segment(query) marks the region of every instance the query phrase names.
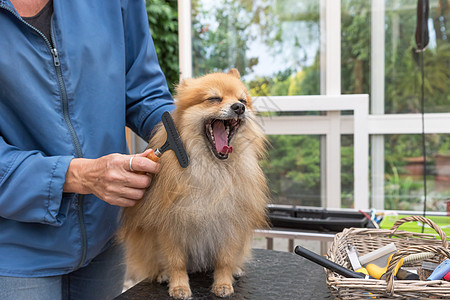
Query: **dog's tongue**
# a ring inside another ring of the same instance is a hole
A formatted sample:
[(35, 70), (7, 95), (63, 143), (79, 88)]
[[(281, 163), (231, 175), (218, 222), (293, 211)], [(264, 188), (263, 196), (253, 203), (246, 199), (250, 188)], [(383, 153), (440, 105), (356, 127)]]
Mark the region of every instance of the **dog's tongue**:
[(227, 134), (225, 128), (224, 122), (220, 121), (217, 121), (213, 123), (213, 130), (216, 148), (217, 152), (220, 153), (224, 154), (231, 153), (232, 151), (232, 147), (228, 145), (228, 139)]

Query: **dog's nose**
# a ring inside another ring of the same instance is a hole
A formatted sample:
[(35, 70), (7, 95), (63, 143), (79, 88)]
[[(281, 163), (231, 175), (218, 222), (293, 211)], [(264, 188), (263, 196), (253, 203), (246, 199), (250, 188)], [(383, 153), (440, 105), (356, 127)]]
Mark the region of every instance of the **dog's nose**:
[(245, 108), (244, 104), (240, 103), (233, 103), (235, 104), (231, 105), (231, 109), (238, 115), (240, 115), (244, 113), (245, 112)]

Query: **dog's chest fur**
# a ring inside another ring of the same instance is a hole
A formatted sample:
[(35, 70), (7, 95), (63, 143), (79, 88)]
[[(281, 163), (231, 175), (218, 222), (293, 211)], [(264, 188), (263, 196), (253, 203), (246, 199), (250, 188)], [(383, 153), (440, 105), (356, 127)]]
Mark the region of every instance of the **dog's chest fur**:
[(239, 204), (243, 200), (238, 191), (244, 188), (243, 183), (239, 181), (239, 176), (233, 175), (228, 168), (227, 162), (211, 162), (207, 160), (195, 160), (191, 161), (189, 180), (189, 190), (173, 207), (176, 217), (175, 223), (181, 240), (189, 257), (189, 269), (194, 270), (206, 269), (213, 266), (214, 260), (220, 247), (225, 247), (227, 242), (236, 232), (239, 220), (246, 217)]

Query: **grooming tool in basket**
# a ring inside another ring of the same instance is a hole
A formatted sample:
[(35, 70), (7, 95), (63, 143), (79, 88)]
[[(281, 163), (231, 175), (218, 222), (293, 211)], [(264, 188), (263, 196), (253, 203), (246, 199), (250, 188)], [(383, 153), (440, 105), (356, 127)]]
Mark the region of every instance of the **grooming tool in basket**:
[(428, 280), (440, 280), (450, 272), (450, 259), (446, 259), (434, 269), (433, 273), (426, 279)]
[(444, 276), (444, 280), (449, 281), (450, 281), (450, 272), (448, 273)]
[(399, 268), (397, 272), (396, 278), (402, 280), (420, 280), (420, 278), (418, 274), (408, 271), (403, 268)]
[(426, 259), (434, 257), (437, 254), (430, 252), (426, 252), (422, 253), (418, 253), (409, 255), (404, 258), (404, 264), (414, 263), (420, 261), (422, 261)]
[(423, 260), (421, 268), (424, 270), (430, 271), (434, 271), (434, 269), (439, 265), (437, 264), (432, 262), (424, 261)]
[(366, 269), (361, 266), (356, 248), (356, 247), (352, 245), (348, 245), (346, 249), (350, 262), (354, 271), (358, 273), (362, 273), (368, 275), (369, 275)]
[[(397, 251), (395, 244), (393, 243), (387, 245), (365, 255), (360, 257), (360, 262), (367, 270), (370, 276), (375, 277), (373, 278), (380, 279), (386, 272), (388, 266), (393, 256)], [(394, 271), (394, 275), (396, 275), (399, 269), (403, 263), (403, 257), (398, 263)]]
[[(405, 257), (403, 262), (403, 266), (421, 261), (435, 256), (435, 253), (429, 252), (426, 252), (422, 253), (417, 253), (409, 255)], [(397, 274), (396, 273), (396, 278), (402, 280), (420, 280), (420, 278), (418, 274), (408, 271), (403, 268), (399, 268)]]
[(402, 267), (408, 265), (434, 257), (437, 254), (430, 252), (424, 252), (422, 253), (417, 253), (406, 256), (403, 261), (403, 266), (399, 268), (397, 274), (396, 273), (396, 278), (402, 280), (420, 280), (420, 278), (418, 274), (407, 270)]
[(342, 266), (335, 263), (319, 255), (304, 248), (300, 246), (296, 246), (295, 253), (320, 265), (338, 274), (348, 278), (375, 279), (369, 276), (362, 273), (358, 273), (347, 269)]
[(359, 258), (361, 265), (365, 265), (375, 260), (384, 256), (393, 254), (397, 251), (396, 247), (394, 243), (389, 244), (369, 253), (361, 256)]

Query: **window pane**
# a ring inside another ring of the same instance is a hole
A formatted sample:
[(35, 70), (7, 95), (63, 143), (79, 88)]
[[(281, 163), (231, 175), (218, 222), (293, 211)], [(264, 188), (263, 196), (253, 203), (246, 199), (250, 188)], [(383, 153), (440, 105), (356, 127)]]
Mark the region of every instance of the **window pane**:
[(304, 135), (299, 136), (289, 135), (269, 135), (268, 138), (270, 145), (267, 158), (261, 164), (267, 177), (273, 203), (278, 204), (287, 204), (309, 206), (321, 206), (320, 191), (321, 187), (320, 182), (320, 136)]
[[(415, 38), (417, 14), (417, 0), (393, 0), (385, 2), (385, 24), (384, 28), (385, 40), (384, 50), (385, 54), (385, 79), (384, 102), (385, 113), (417, 113), (421, 111), (421, 76), (420, 55), (416, 50)], [(371, 67), (370, 63), (371, 55), (371, 1), (359, 0), (342, 0), (341, 4), (342, 8), (341, 12), (342, 94), (370, 93)], [(437, 0), (429, 0), (430, 6), (428, 24), (429, 43), (423, 54), (425, 79), (424, 92), (425, 101), (424, 108), (426, 113), (441, 112), (450, 112), (450, 49), (449, 40), (450, 30), (449, 25), (450, 11), (445, 1)], [(380, 100), (371, 98), (371, 102)]]
[[(422, 135), (385, 135), (385, 208), (397, 210), (415, 210), (419, 211), (423, 210), (424, 185), (423, 176), (424, 172), (422, 150)], [(432, 211), (446, 211), (446, 202), (450, 200), (450, 135), (446, 134), (434, 134), (432, 135), (426, 135), (427, 157), (427, 162), (426, 166), (427, 172), (426, 180), (427, 190), (427, 210)]]
[(370, 54), (371, 26), (370, 22), (371, 16), (370, 11), (371, 1), (361, 0), (341, 0), (341, 90), (342, 94), (370, 94)]
[(243, 79), (247, 84), (253, 96), (273, 96), (319, 94), (319, 14), (318, 1), (272, 0), (251, 1), (245, 0), (210, 1), (200, 0), (192, 2), (192, 12), (193, 32), (192, 36), (193, 54), (193, 75), (197, 76), (214, 71), (223, 71), (231, 67), (237, 67)]
[[(386, 1), (386, 47), (386, 88), (386, 113), (415, 113), (421, 111), (420, 101), (421, 97), (421, 72), (419, 55), (416, 51), (417, 46), (415, 41), (417, 0), (397, 0), (395, 1)], [(450, 16), (448, 4), (441, 6), (446, 1), (430, 0), (430, 6), (428, 23), (429, 43), (427, 49), (423, 53), (425, 81), (425, 112), (450, 112), (450, 86), (449, 82), (450, 74), (450, 46), (448, 42), (450, 31), (448, 20)]]
[(354, 146), (354, 142), (353, 135), (342, 135), (341, 138), (341, 207), (346, 208), (354, 208)]

